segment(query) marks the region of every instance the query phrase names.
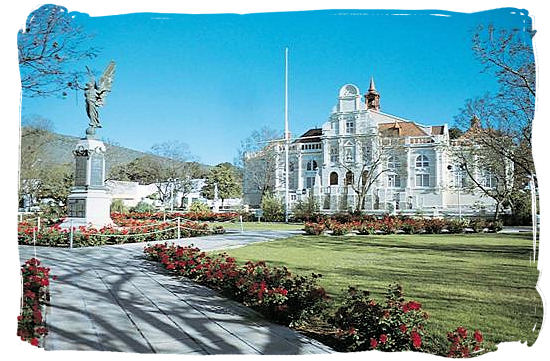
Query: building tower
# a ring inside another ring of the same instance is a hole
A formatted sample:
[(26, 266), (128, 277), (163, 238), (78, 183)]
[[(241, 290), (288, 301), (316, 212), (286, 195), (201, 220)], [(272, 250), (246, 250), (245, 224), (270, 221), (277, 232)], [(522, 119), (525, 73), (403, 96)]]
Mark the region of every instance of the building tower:
[(365, 98), (365, 103), (367, 107), (367, 109), (375, 110), (376, 111), (380, 111), (380, 95), (376, 90), (373, 77), (371, 77), (370, 84), (368, 91), (364, 96)]

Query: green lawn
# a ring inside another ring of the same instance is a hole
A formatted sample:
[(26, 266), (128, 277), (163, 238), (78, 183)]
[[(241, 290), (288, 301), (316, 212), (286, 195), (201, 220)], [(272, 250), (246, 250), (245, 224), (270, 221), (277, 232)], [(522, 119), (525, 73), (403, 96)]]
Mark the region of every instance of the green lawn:
[[(303, 229), (304, 225), (303, 223), (294, 223), (272, 222), (242, 222), (243, 230), (247, 231), (266, 230), (299, 230)], [(237, 221), (235, 222), (209, 222), (209, 225), (214, 226), (222, 225), (226, 230), (241, 230), (241, 223)]]
[(390, 283), (399, 283), (403, 285), (406, 299), (417, 299), (430, 316), (429, 328), (443, 337), (458, 326), (481, 329), (488, 341), (497, 342), (522, 340), (532, 344), (537, 337), (542, 320), (542, 302), (535, 287), (539, 273), (534, 263), (530, 264), (529, 259), (532, 249), (532, 242), (528, 235), (478, 234), (474, 235), (402, 235), (380, 236), (297, 236), (287, 239), (255, 244), (227, 251), (240, 261), (251, 260), (265, 260), (270, 264), (279, 266), (284, 265), (294, 272), (303, 274), (313, 272), (322, 273), (321, 283), (331, 295), (337, 297), (349, 284), (370, 290), (379, 301)]

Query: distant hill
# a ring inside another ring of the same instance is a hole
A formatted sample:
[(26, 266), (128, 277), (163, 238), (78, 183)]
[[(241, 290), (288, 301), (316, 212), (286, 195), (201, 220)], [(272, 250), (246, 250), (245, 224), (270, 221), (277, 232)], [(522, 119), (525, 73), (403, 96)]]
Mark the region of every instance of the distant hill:
[[(42, 155), (44, 163), (63, 164), (71, 164), (75, 161), (72, 152), (80, 138), (73, 136), (52, 133), (52, 141), (46, 145), (46, 150)], [(104, 141), (107, 149), (106, 154), (106, 172), (108, 173), (110, 168), (119, 164), (125, 164), (139, 158), (147, 155), (157, 157), (149, 153), (139, 151), (124, 147), (109, 144), (108, 141)], [(199, 174), (195, 175), (199, 178), (202, 174), (206, 174), (212, 166), (198, 163), (199, 167)]]

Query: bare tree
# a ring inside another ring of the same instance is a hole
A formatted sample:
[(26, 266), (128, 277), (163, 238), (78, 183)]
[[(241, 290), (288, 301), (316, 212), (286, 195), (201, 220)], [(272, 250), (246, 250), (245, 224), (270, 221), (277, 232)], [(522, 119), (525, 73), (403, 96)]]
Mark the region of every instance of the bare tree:
[(403, 173), (403, 168), (401, 165), (402, 145), (399, 144), (399, 138), (378, 138), (378, 141), (371, 138), (367, 138), (357, 145), (362, 147), (360, 159), (356, 159), (345, 154), (340, 159), (338, 163), (340, 167), (346, 170), (346, 174), (343, 185), (351, 187), (357, 198), (354, 211), (359, 212), (363, 209), (364, 202), (373, 185), (383, 178), (384, 175), (394, 174), (396, 179), (400, 179)]
[(27, 20), (25, 28), (18, 32), (18, 50), (23, 96), (33, 97), (35, 96), (66, 95), (66, 89), (77, 89), (79, 79), (83, 75), (83, 71), (75, 71), (80, 60), (96, 57), (98, 50), (85, 44), (91, 37), (83, 32), (82, 27), (78, 26), (64, 7), (52, 5), (44, 5), (30, 14)]
[(165, 204), (167, 200), (173, 201), (172, 197), (178, 193), (182, 193), (184, 198), (192, 190), (192, 178), (197, 166), (196, 157), (191, 153), (187, 144), (177, 140), (175, 141), (169, 141), (153, 145), (151, 148), (151, 153), (160, 157), (161, 168), (162, 170), (156, 183), (161, 202)]
[(255, 194), (259, 195), (258, 204), (261, 202), (261, 198), (265, 195), (273, 192), (275, 183), (277, 163), (277, 148), (279, 145), (276, 141), (282, 138), (281, 133), (268, 127), (264, 127), (259, 130), (253, 131), (251, 135), (242, 141), (234, 164), (243, 168), (243, 192), (245, 195), (250, 194)]
[(474, 54), (484, 66), (484, 71), (493, 73), (500, 84), (499, 91), (493, 94), (488, 93), (467, 101), (464, 107), (455, 119), (458, 126), (468, 131), (456, 141), (460, 144), (454, 149), (454, 156), (460, 161), (472, 184), (486, 195), (494, 199), (496, 204), (495, 217), (498, 217), (502, 205), (509, 205), (513, 210), (515, 194), (522, 193), (529, 179), (536, 180), (532, 151), (532, 124), (535, 108), (536, 74), (532, 42), (535, 32), (529, 28), (525, 30), (515, 29), (496, 29), (491, 25), (487, 27), (479, 26), (472, 39), (472, 47)]
[[(465, 188), (472, 191), (479, 190), (486, 196), (495, 200), (495, 207), (494, 218), (498, 220), (501, 210), (506, 206), (513, 207), (514, 199), (514, 194), (519, 191), (518, 185), (514, 176), (514, 172), (513, 163), (508, 159), (503, 159), (501, 155), (490, 148), (481, 146), (473, 139), (468, 140), (462, 139), (462, 144), (454, 147), (452, 155), (454, 159), (453, 163), (457, 166), (458, 175), (455, 179), (455, 186)], [(460, 177), (464, 171), (466, 178)]]
[(475, 117), (479, 120), (479, 127), (472, 129), (476, 132), (475, 139), (478, 144), (505, 159), (512, 161), (516, 170), (522, 172), (527, 176), (534, 177), (535, 172), (532, 154), (532, 124), (535, 108), (535, 86), (536, 74), (532, 42), (535, 32), (530, 29), (526, 31), (518, 29), (496, 29), (492, 26), (484, 27), (480, 26), (474, 35), (472, 41), (474, 54), (485, 67), (483, 71), (494, 73), (500, 85), (499, 91), (494, 94), (488, 94), (469, 100), (456, 118), (455, 122), (465, 130), (469, 127), (471, 119)]

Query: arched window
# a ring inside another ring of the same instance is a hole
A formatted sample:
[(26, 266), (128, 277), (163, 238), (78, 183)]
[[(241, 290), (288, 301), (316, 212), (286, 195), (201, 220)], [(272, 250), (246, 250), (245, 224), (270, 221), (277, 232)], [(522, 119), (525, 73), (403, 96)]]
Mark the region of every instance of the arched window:
[(346, 174), (345, 179), (345, 185), (349, 185), (353, 184), (354, 178), (353, 173), (350, 171), (349, 170)]
[(416, 159), (415, 165), (417, 168), (428, 167), (429, 167), (429, 161), (427, 156), (423, 155), (419, 155)]
[(335, 172), (331, 172), (330, 175), (330, 179), (329, 181), (330, 185), (338, 185), (338, 174)]
[(315, 160), (311, 160), (307, 162), (306, 166), (306, 170), (308, 171), (317, 170), (317, 162)]
[(390, 156), (388, 159), (388, 168), (393, 169), (398, 168), (400, 165), (398, 159), (394, 156)]

